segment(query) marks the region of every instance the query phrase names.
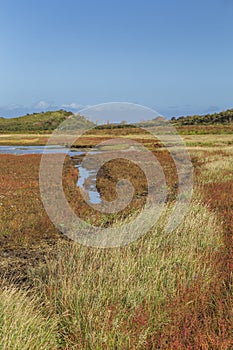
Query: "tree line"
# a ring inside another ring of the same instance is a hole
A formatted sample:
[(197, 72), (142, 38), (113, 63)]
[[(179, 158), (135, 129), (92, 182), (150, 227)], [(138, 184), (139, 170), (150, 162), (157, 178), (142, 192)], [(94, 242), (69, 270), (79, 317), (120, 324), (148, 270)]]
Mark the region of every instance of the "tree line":
[(186, 116), (185, 118), (184, 116), (178, 117), (173, 117), (171, 118), (171, 122), (177, 125), (198, 125), (223, 124), (227, 124), (233, 122), (233, 109), (228, 109), (228, 110), (217, 113), (201, 115)]

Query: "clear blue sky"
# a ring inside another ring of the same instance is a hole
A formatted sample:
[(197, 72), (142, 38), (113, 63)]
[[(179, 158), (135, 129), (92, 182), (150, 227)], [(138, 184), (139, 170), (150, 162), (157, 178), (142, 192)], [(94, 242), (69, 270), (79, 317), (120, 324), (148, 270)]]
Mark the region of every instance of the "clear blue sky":
[(38, 1), (28, 0), (0, 0), (0, 80), (0, 114), (10, 115), (20, 113), (28, 108), (43, 109), (70, 105), (78, 109), (80, 105), (91, 105), (104, 102), (117, 101), (135, 102), (155, 109), (167, 116), (210, 112), (233, 107), (233, 0), (223, 0), (112, 0), (42, 0)]

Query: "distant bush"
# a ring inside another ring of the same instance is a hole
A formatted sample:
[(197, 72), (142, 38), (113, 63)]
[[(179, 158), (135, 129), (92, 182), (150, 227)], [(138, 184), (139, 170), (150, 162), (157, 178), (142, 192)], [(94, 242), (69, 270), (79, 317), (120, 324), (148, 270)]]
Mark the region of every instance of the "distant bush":
[(99, 130), (106, 129), (119, 129), (132, 128), (136, 128), (136, 126), (132, 124), (117, 124), (111, 123), (113, 124), (105, 124), (96, 126), (95, 129)]

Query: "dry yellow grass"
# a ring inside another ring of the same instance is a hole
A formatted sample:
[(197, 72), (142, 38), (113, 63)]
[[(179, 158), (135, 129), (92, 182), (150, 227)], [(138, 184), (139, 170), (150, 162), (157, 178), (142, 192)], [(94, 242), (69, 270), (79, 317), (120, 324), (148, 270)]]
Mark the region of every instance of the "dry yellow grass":
[(48, 314), (47, 315), (43, 314), (43, 310), (42, 305), (38, 303), (38, 298), (29, 296), (28, 293), (18, 290), (13, 287), (6, 287), (0, 290), (0, 350), (44, 350), (46, 349), (53, 350), (57, 349), (58, 344), (56, 330), (57, 332), (57, 323), (55, 318), (50, 318)]

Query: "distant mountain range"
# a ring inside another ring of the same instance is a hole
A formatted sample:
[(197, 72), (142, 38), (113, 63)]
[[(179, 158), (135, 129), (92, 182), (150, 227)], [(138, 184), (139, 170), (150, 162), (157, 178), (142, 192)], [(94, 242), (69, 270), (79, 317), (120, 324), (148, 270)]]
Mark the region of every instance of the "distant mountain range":
[(64, 104), (60, 104), (60, 105), (45, 101), (39, 101), (29, 106), (26, 106), (17, 104), (9, 105), (0, 105), (0, 117), (13, 118), (22, 116), (28, 114), (33, 114), (34, 112), (38, 113), (38, 114), (42, 112), (57, 111), (62, 109), (64, 110), (68, 110), (74, 113), (77, 113), (83, 109), (88, 107), (88, 106), (76, 103)]
[[(0, 133), (23, 132), (50, 132), (56, 129), (62, 122), (66, 121), (65, 126), (63, 123), (62, 128), (70, 130), (74, 130), (78, 128), (95, 127), (96, 125), (83, 116), (74, 114), (73, 112), (61, 109), (57, 111), (49, 111), (45, 112), (28, 114), (24, 116), (15, 118), (6, 118), (0, 117)], [(176, 126), (195, 125), (205, 125), (228, 124), (233, 123), (233, 108), (228, 110), (217, 113), (202, 115), (187, 116), (185, 117), (171, 118), (171, 122)], [(127, 124), (117, 123), (115, 124), (101, 125), (96, 128), (125, 128), (131, 126)], [(136, 123), (137, 126), (148, 127), (158, 123), (161, 117), (158, 117), (153, 120), (146, 121), (142, 123)]]

